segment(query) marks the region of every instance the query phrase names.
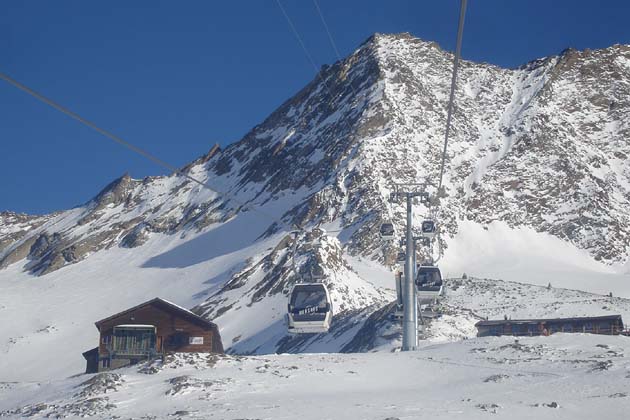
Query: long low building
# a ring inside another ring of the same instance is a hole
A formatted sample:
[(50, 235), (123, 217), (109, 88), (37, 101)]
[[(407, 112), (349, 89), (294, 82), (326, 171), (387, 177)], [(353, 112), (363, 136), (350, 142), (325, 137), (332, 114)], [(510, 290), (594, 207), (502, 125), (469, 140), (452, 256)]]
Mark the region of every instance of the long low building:
[(477, 337), (492, 336), (500, 336), (504, 335), (517, 336), (549, 335), (556, 332), (575, 333), (584, 333), (618, 335), (624, 333), (624, 326), (621, 315), (605, 315), (607, 316), (589, 317), (555, 318), (549, 319), (523, 319), (513, 320), (509, 319), (497, 320), (483, 320), (476, 323), (477, 333)]

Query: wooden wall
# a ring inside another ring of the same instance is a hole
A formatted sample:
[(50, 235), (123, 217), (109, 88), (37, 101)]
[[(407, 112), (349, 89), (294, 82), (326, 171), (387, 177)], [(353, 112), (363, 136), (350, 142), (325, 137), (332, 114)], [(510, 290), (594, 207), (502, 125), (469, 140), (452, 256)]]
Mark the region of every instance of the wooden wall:
[[(543, 323), (549, 334), (558, 332), (604, 334), (620, 334), (623, 330), (623, 326), (619, 320), (603, 320), (583, 318), (581, 319), (554, 321), (555, 320), (544, 321)], [(489, 336), (512, 335), (516, 336), (520, 335), (524, 336), (541, 335), (543, 329), (540, 322), (534, 321), (529, 324), (522, 323), (512, 324), (509, 320), (499, 324), (489, 325), (477, 325), (478, 337)]]
[[(156, 340), (157, 352), (223, 352), (223, 348), (217, 328), (189, 318), (182, 314), (155, 303), (137, 309), (106, 321), (99, 325), (100, 332), (99, 355), (108, 357), (107, 346), (104, 342), (104, 337), (113, 335), (113, 327), (117, 325), (132, 324), (141, 324), (152, 325), (156, 327)], [(203, 337), (203, 344), (189, 344), (188, 337)]]

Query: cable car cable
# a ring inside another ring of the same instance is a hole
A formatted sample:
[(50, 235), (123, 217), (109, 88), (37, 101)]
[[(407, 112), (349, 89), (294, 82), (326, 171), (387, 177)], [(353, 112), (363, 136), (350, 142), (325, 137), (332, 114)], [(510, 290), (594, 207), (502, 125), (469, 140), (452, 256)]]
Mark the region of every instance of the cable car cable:
[(276, 2), (281, 11), (288, 23), (290, 28), (314, 69), (317, 76), (322, 82), (332, 96), (332, 90), (329, 88), (327, 83), (321, 75), (318, 67), (313, 58), (309, 52), (302, 38), (296, 28), (293, 22), (279, 0), (276, 0)]
[[(335, 98), (333, 91), (319, 69), (303, 40), (293, 21), (288, 14), (286, 10), (283, 6), (280, 0), (275, 0), (278, 6), (286, 20), (293, 34), (316, 72), (316, 76), (322, 83), (330, 95), (330, 99), (328, 102), (328, 106), (332, 109), (332, 105)], [(315, 5), (325, 26), (331, 42), (339, 60), (343, 60), (337, 49), (331, 34), (323, 18), (318, 4)], [(358, 100), (359, 95), (351, 81), (348, 83), (354, 95), (354, 98)], [(348, 119), (342, 119), (342, 125), (343, 123), (350, 134), (350, 127)], [(340, 232), (345, 229), (326, 231), (331, 233)], [(322, 224), (321, 220), (315, 227), (317, 228)], [(303, 116), (301, 120), (305, 117)]]
[(457, 74), (461, 52), (464, 25), (467, 0), (461, 0), (461, 4), (458, 27), (456, 49), (455, 53), (449, 99), (447, 111), (447, 118), (445, 136), (440, 173), (438, 188), (438, 194), (442, 186), (445, 163), (447, 148), (453, 110), (455, 89), (456, 91)]
[[(343, 60), (335, 42), (329, 27), (324, 17), (321, 9), (317, 0), (313, 0), (314, 5), (316, 9), (321, 21), (329, 40), (332, 47), (338, 60), (341, 61)], [(358, 93), (352, 83), (349, 83), (349, 85), (354, 94), (355, 98), (358, 98)], [(389, 206), (385, 205), (390, 220), (392, 220), (390, 208)], [(398, 103), (394, 102), (392, 104), (399, 110)], [(328, 231), (332, 233), (343, 231), (339, 230), (337, 231)]]
[[(327, 24), (324, 18), (318, 3), (317, 4), (317, 0), (312, 0), (316, 8), (321, 21), (324, 27), (328, 37), (331, 45), (335, 53), (336, 57), (339, 61), (343, 61), (343, 58), (342, 58)], [(358, 97), (358, 93), (355, 89), (353, 83), (348, 83), (355, 96)]]
[(313, 0), (313, 2), (320, 18), (322, 22), (329, 39), (332, 46), (338, 59), (341, 60), (341, 56), (332, 35), (328, 26), (325, 20), (322, 12), (317, 0)]
[[(447, 118), (446, 123), (444, 145), (442, 153), (442, 159), (441, 163), (438, 187), (437, 191), (438, 197), (441, 193), (442, 189), (448, 143), (452, 118), (457, 80), (458, 69), (460, 60), (466, 9), (467, 5), (467, 0), (461, 0), (460, 12), (459, 16), (456, 46), (453, 65), (453, 70), (450, 89), (449, 99), (447, 107)], [(439, 251), (438, 257), (436, 261), (440, 259), (444, 250), (441, 245), (441, 240), (440, 229), (437, 230), (437, 239)], [(432, 208), (432, 202), (429, 202), (429, 210), (433, 215), (437, 215), (437, 210)], [(439, 201), (437, 203), (439, 206)]]
[(173, 172), (174, 174), (182, 176), (191, 181), (237, 204), (242, 208), (247, 208), (287, 227), (291, 229), (296, 228), (301, 231), (305, 229), (296, 223), (292, 225), (265, 212), (255, 208), (235, 198), (230, 193), (218, 190), (207, 183), (185, 173), (180, 169), (159, 158), (147, 151), (98, 126), (94, 123), (82, 117), (76, 113), (43, 95), (37, 92), (0, 71), (0, 78), (44, 103), (74, 119), (104, 136), (160, 166)]

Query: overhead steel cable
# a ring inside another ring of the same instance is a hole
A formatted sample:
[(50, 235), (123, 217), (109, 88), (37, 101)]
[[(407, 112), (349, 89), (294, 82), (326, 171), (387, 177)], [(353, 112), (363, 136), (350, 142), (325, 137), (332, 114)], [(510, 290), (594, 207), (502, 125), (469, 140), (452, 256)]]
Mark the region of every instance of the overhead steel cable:
[(309, 61), (317, 73), (319, 74), (319, 69), (313, 58), (309, 52), (302, 38), (296, 28), (293, 22), (279, 0), (276, 0), (276, 2), (288, 23), (293, 33), (307, 57)]
[[(39, 100), (76, 120), (121, 145), (137, 153), (150, 160), (158, 165), (175, 172), (179, 172), (179, 169), (160, 159), (146, 151), (126, 141), (110, 132), (99, 127), (79, 115), (24, 85), (14, 79), (3, 73), (0, 73), (0, 77), (9, 83)], [(202, 183), (194, 178), (189, 177), (192, 180), (198, 183)]]
[[(461, 55), (461, 50), (466, 9), (467, 5), (467, 0), (461, 0), (455, 55), (454, 57), (453, 70), (451, 82), (449, 99), (447, 107), (447, 118), (445, 132), (445, 136), (439, 180), (437, 192), (438, 201), (436, 203), (439, 207), (439, 199), (442, 192), (442, 188), (448, 142), (454, 105), (454, 99), (456, 88), (458, 67)], [(435, 263), (441, 259), (443, 252), (440, 233), (442, 229), (438, 229), (437, 234), (437, 241), (439, 248), (438, 258), (433, 262)], [(431, 201), (430, 203), (430, 213), (437, 214), (437, 209), (431, 210)]]
[[(278, 6), (286, 20), (293, 34), (316, 72), (316, 76), (322, 83), (329, 94), (330, 98), (328, 102), (329, 107), (332, 109), (332, 104), (335, 98), (333, 97), (334, 92), (322, 74), (305, 44), (294, 23), (283, 6), (280, 0), (275, 0)], [(351, 81), (349, 85), (355, 97), (358, 98), (358, 94)], [(348, 119), (342, 119), (342, 124), (345, 124), (346, 128), (350, 131), (350, 124)], [(338, 58), (341, 62), (342, 58), (335, 46), (335, 50)], [(343, 231), (343, 229), (339, 230), (332, 230), (326, 232), (334, 233)], [(329, 31), (329, 37), (334, 46), (334, 41)], [(302, 115), (301, 119), (304, 119), (306, 115)], [(320, 226), (322, 222), (321, 221), (316, 227)]]
[(235, 198), (232, 194), (217, 189), (206, 182), (200, 180), (182, 171), (182, 169), (168, 163), (145, 150), (140, 148), (116, 135), (107, 130), (101, 128), (94, 123), (82, 117), (76, 113), (19, 82), (4, 73), (0, 72), (0, 78), (44, 103), (76, 120), (104, 136), (130, 150), (140, 155), (156, 164), (173, 172), (237, 204), (242, 208), (248, 208), (252, 211), (261, 215), (277, 223), (293, 229), (304, 230), (304, 228), (295, 223), (292, 225), (251, 206)]
[(438, 194), (440, 191), (442, 186), (445, 163), (452, 116), (454, 104), (454, 96), (456, 87), (458, 67), (461, 54), (461, 48), (462, 42), (466, 8), (467, 4), (467, 0), (461, 0), (461, 4), (458, 27), (456, 48), (453, 67), (453, 71), (451, 83), (449, 100), (448, 104), (445, 137), (439, 181), (438, 188)]
[[(313, 0), (314, 5), (316, 9), (329, 40), (332, 47), (335, 53), (336, 57), (339, 61), (343, 60), (335, 42), (329, 27), (324, 17), (320, 7), (317, 0)], [(354, 95), (354, 96), (358, 98), (358, 93), (355, 88), (351, 81), (349, 85)], [(386, 205), (387, 212), (391, 220), (391, 215), (390, 208)]]
[[(335, 42), (331, 32), (327, 24), (317, 0), (312, 0), (316, 8), (321, 21), (324, 27), (328, 37), (331, 45), (335, 53), (336, 57), (339, 61), (343, 60)], [(358, 93), (355, 88), (351, 81), (349, 85), (355, 97), (358, 97)]]
[(316, 77), (321, 81), (325, 88), (330, 94), (330, 100), (329, 105), (331, 105), (334, 99), (333, 96), (333, 90), (329, 86), (327, 82), (323, 76), (312, 56), (309, 52), (303, 40), (293, 22), (283, 6), (280, 0), (276, 0), (276, 2), (281, 11), (289, 25), (290, 28), (301, 47), (314, 69), (316, 73)]
[[(327, 81), (322, 75), (322, 74), (299, 33), (293, 21), (287, 13), (280, 0), (275, 0), (288, 23), (291, 30), (301, 47), (315, 71), (317, 78), (319, 78), (330, 95), (330, 100), (328, 104), (331, 105), (334, 99), (333, 94), (334, 93)], [(356, 98), (358, 95), (352, 83), (348, 83)], [(342, 58), (337, 50), (335, 45), (335, 48), (338, 60), (342, 60)], [(334, 46), (334, 42), (331, 35), (329, 37)], [(346, 124), (349, 128), (349, 124), (347, 120), (343, 120)]]
[(330, 30), (325, 20), (322, 12), (317, 0), (313, 0), (313, 2), (327, 34), (331, 44), (338, 59), (341, 60), (341, 56), (332, 35)]

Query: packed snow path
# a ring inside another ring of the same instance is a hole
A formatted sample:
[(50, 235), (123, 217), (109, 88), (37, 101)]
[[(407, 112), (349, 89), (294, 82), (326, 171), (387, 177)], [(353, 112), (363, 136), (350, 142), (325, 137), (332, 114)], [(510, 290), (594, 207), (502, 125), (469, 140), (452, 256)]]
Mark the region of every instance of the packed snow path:
[(49, 383), (5, 383), (0, 386), (0, 417), (17, 418), (28, 416), (35, 418), (92, 416), (96, 418), (195, 419), (397, 419), (444, 418), (485, 419), (494, 414), (499, 418), (521, 419), (546, 418), (589, 419), (596, 418), (625, 419), (630, 409), (630, 339), (626, 337), (573, 334), (557, 334), (550, 337), (522, 338), (517, 342), (511, 337), (473, 339), (425, 347), (416, 352), (398, 353), (274, 355), (268, 356), (220, 356), (193, 354), (179, 354), (171, 357), (163, 364), (146, 365), (94, 375), (81, 375)]

